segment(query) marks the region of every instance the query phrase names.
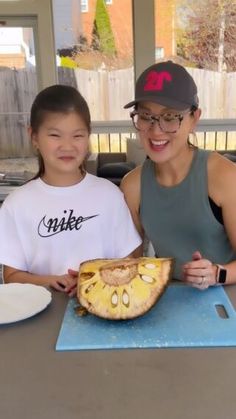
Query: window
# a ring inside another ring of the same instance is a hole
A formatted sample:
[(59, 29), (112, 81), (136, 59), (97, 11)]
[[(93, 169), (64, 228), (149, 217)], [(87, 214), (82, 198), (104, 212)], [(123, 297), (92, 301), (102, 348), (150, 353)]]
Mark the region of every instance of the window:
[[(78, 89), (88, 102), (93, 121), (104, 121), (127, 120), (130, 124), (129, 111), (124, 109), (124, 105), (133, 99), (134, 93), (133, 48), (132, 13), (132, 0), (106, 1), (99, 2), (95, 0), (91, 1), (73, 0), (53, 0), (55, 42), (58, 55), (58, 64), (57, 71), (59, 83), (72, 85)], [(117, 133), (105, 134), (95, 135), (91, 135), (91, 151), (116, 151), (125, 150), (127, 135), (123, 134), (121, 139)], [(64, 31), (65, 26), (72, 30)]]
[(87, 12), (88, 12), (88, 0), (81, 0), (81, 12), (84, 12), (82, 13)]
[[(155, 0), (155, 26), (156, 30), (155, 43), (155, 55), (156, 61), (163, 60), (172, 60), (186, 67), (194, 79), (198, 87), (199, 102), (202, 110), (202, 119), (210, 119), (235, 118), (236, 105), (235, 98), (236, 72), (236, 60), (233, 52), (236, 40), (236, 34), (234, 29), (236, 24), (236, 5), (235, 1), (229, 0), (222, 2), (222, 11), (219, 5), (218, 1), (213, 1), (201, 0), (201, 2), (169, 0)], [(163, 46), (163, 52), (157, 47)]]
[[(0, 28), (0, 58), (1, 76), (0, 95), (2, 99), (0, 105), (0, 124), (1, 130), (0, 134), (1, 142), (0, 158), (28, 156), (32, 153), (29, 147), (29, 141), (27, 133), (27, 127), (29, 123), (29, 114), (32, 103), (38, 91), (37, 78), (39, 69), (36, 65), (37, 51), (37, 43), (35, 46), (35, 40), (37, 36), (37, 18), (25, 17), (3, 17), (0, 19), (4, 22), (4, 26)], [(20, 141), (15, 141), (16, 138), (20, 138)], [(30, 51), (34, 51), (32, 55)]]
[[(109, 1), (112, 7), (105, 6), (108, 1), (99, 2), (100, 10), (96, 9), (96, 0), (90, 1), (75, 0), (81, 5), (81, 9), (73, 8), (75, 1), (57, 0), (53, 3), (56, 48), (59, 56), (58, 77), (59, 82), (66, 84), (70, 83), (78, 88), (89, 104), (92, 120), (96, 121), (109, 120), (129, 120), (129, 112), (122, 107), (134, 97), (133, 45), (132, 20), (132, 0)], [(70, 31), (62, 31), (65, 26), (73, 29)], [(113, 98), (115, 90), (117, 92), (115, 102)], [(62, 2), (65, 7), (59, 7)], [(104, 20), (101, 25), (101, 15)], [(77, 25), (73, 24), (77, 18)], [(89, 13), (81, 13), (89, 10)]]
[(158, 60), (162, 58), (164, 58), (164, 48), (162, 47), (156, 47), (155, 50), (155, 59)]

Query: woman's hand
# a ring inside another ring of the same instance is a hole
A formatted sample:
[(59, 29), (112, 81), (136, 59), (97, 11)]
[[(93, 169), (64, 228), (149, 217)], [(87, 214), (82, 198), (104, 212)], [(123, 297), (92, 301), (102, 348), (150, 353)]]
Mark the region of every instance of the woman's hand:
[(199, 251), (196, 251), (192, 256), (192, 261), (188, 262), (183, 265), (183, 278), (185, 282), (194, 287), (202, 290), (206, 289), (210, 286), (216, 285), (217, 266), (210, 261), (206, 259), (204, 259)]

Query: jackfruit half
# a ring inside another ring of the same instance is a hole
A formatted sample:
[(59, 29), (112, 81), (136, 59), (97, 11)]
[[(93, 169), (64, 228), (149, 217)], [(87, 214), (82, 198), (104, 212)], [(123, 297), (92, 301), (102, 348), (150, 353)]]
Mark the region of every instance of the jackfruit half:
[(99, 259), (83, 262), (80, 266), (78, 279), (77, 296), (80, 304), (84, 307), (91, 313), (103, 318), (116, 320), (123, 319), (130, 319), (144, 314), (154, 305), (163, 293), (171, 277), (173, 262), (173, 258), (157, 258), (142, 257), (134, 259), (132, 258), (118, 259)]

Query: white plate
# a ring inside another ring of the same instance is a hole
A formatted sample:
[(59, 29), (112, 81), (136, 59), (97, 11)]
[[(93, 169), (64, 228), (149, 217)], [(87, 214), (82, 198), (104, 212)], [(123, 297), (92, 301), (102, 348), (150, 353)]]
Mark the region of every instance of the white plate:
[(31, 284), (24, 284), (12, 283), (10, 284), (4, 284), (0, 285), (0, 324), (5, 324), (14, 322), (22, 320), (30, 317), (38, 313), (46, 308), (51, 301), (51, 293), (44, 287)]

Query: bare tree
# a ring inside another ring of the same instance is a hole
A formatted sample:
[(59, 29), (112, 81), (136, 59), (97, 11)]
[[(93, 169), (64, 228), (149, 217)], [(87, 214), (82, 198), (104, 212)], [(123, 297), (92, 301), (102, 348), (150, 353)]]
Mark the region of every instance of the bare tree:
[(204, 68), (212, 70), (225, 71), (236, 71), (236, 56), (235, 52), (236, 40), (236, 0), (200, 0), (196, 1), (188, 0), (184, 0), (178, 10), (178, 30), (177, 53), (191, 64), (200, 68)]

